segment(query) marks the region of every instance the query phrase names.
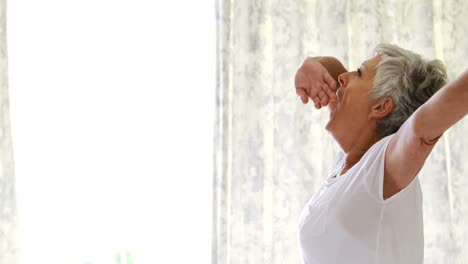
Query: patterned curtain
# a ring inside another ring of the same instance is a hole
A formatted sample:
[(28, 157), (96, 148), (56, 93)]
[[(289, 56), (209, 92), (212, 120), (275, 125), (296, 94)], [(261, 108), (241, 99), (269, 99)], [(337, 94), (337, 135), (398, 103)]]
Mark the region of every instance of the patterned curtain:
[[(370, 57), (375, 46), (380, 43), (393, 43), (421, 54), (427, 58), (436, 58), (444, 60), (451, 80), (467, 68), (468, 48), (468, 2), (459, 0), (407, 1), (383, 0), (370, 1), (364, 0), (310, 0), (284, 1), (276, 0), (228, 1), (218, 0), (216, 9), (217, 21), (217, 110), (215, 130), (215, 154), (213, 263), (301, 263), (297, 236), (297, 223), (300, 211), (306, 202), (317, 190), (329, 170), (338, 147), (324, 129), (328, 116), (327, 110), (316, 110), (312, 104), (303, 105), (294, 92), (294, 74), (306, 56), (335, 56), (349, 69), (353, 70)], [(468, 263), (468, 117), (448, 130), (432, 152), (420, 174), (424, 198), (425, 263)]]
[(6, 0), (0, 0), (0, 263), (11, 264), (17, 263), (16, 236), (16, 211), (15, 192), (12, 143), (10, 125), (8, 85), (7, 50), (6, 31)]

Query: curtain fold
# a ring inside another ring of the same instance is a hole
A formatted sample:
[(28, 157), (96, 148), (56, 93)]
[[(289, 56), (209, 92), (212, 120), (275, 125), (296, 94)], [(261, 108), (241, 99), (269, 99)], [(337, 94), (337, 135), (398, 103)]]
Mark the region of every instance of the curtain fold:
[[(329, 170), (338, 148), (324, 128), (329, 115), (326, 110), (316, 110), (312, 104), (303, 105), (295, 94), (294, 74), (306, 56), (335, 56), (350, 70), (359, 67), (361, 62), (371, 57), (373, 49), (378, 43), (393, 43), (421, 54), (427, 58), (442, 58), (448, 69), (450, 80), (467, 68), (468, 48), (468, 23), (464, 22), (468, 14), (468, 2), (449, 0), (417, 1), (315, 0), (281, 1), (277, 0), (231, 1), (218, 0), (216, 9), (217, 25), (217, 80), (215, 138), (214, 211), (213, 232), (213, 263), (300, 263), (299, 247), (297, 239), (297, 220), (302, 207), (318, 188)], [(466, 118), (445, 133), (429, 158), (420, 174), (424, 198), (425, 238), (425, 263), (468, 263), (468, 205), (463, 201), (468, 201), (468, 154), (468, 119)]]
[(15, 194), (15, 185), (13, 161), (12, 139), (11, 138), (8, 87), (7, 47), (6, 35), (6, 0), (0, 0), (0, 263), (13, 264), (17, 263), (17, 254), (16, 231), (17, 222)]

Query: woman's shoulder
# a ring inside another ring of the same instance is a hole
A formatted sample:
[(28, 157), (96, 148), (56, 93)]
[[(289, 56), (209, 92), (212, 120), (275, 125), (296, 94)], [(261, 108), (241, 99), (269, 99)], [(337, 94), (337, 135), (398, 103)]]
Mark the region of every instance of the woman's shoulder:
[(366, 152), (363, 156), (363, 159), (367, 154), (367, 156), (371, 155), (374, 156), (379, 154), (380, 153), (384, 152), (394, 134), (390, 134), (382, 138), (371, 146)]

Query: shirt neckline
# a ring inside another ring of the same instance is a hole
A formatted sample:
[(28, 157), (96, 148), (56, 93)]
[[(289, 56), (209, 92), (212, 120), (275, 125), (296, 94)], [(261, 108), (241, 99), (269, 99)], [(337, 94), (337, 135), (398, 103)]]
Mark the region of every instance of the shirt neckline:
[(333, 173), (332, 176), (328, 177), (327, 181), (326, 179), (326, 184), (327, 186), (339, 180), (341, 179), (339, 178), (345, 178), (355, 167), (359, 162), (355, 164), (343, 174), (342, 175), (338, 175), (339, 172)]
[[(325, 185), (328, 186), (339, 180), (339, 178), (345, 178), (349, 173), (355, 169), (360, 162), (362, 162), (363, 158), (370, 153), (371, 149), (373, 149), (377, 144), (382, 142), (385, 138), (389, 137), (393, 134), (389, 135), (386, 136), (375, 143), (368, 149), (357, 163), (356, 163), (342, 175), (338, 175), (340, 171), (332, 173), (326, 180), (326, 181)], [(340, 155), (344, 155), (342, 152)], [(334, 175), (335, 177), (332, 176)]]

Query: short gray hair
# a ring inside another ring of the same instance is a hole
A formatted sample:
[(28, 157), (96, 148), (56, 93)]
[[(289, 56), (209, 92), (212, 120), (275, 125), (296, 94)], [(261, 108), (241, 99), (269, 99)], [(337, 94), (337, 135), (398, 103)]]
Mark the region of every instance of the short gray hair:
[(423, 104), (443, 86), (447, 83), (447, 71), (442, 61), (438, 60), (426, 60), (420, 55), (408, 50), (403, 49), (395, 45), (387, 44), (380, 44), (375, 48), (375, 52), (382, 55), (379, 63), (378, 63), (372, 91), (369, 96), (369, 99), (374, 100), (385, 98), (391, 98), (394, 104), (394, 108), (392, 112), (378, 121), (378, 134), (382, 137), (395, 133), (414, 111)]

